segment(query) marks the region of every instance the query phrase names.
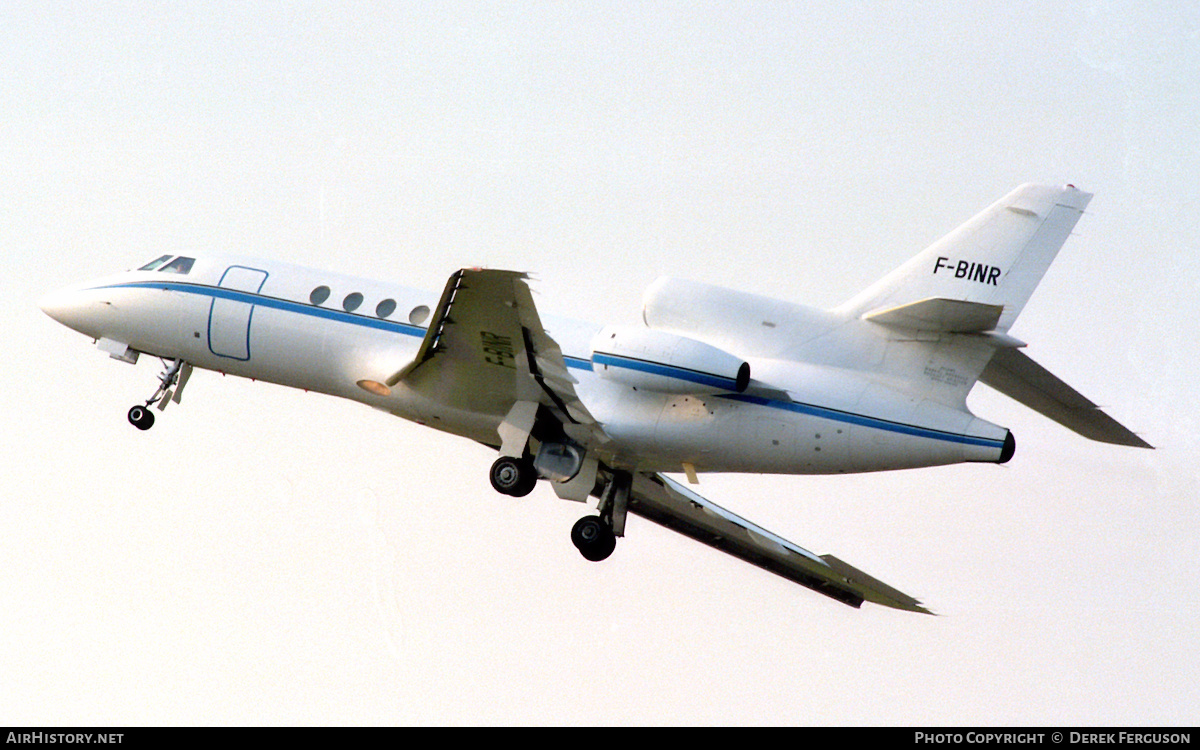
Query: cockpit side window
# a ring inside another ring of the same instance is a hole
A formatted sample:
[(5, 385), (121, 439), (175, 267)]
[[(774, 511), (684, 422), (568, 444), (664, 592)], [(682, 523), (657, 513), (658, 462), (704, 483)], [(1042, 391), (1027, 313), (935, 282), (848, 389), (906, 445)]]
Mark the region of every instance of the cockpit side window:
[(165, 273), (186, 274), (190, 272), (195, 261), (195, 258), (184, 257), (180, 256), (168, 264), (158, 270)]
[(139, 268), (138, 270), (145, 271), (152, 271), (157, 270), (174, 256), (167, 254), (169, 255), (164, 255)]

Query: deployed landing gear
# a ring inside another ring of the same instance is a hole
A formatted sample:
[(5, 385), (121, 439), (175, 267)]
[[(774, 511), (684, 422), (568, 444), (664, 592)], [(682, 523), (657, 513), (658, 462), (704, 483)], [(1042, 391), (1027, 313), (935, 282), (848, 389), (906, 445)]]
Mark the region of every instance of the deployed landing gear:
[(538, 474), (531, 460), (502, 456), (493, 463), (489, 475), (491, 483), (495, 490), (501, 493), (515, 497), (522, 497), (528, 495), (534, 488), (538, 479)]
[(180, 402), (183, 389), (192, 371), (192, 366), (180, 359), (175, 359), (169, 362), (164, 361), (164, 372), (159, 375), (160, 384), (153, 395), (142, 405), (134, 405), (128, 412), (128, 421), (140, 430), (148, 430), (154, 425), (155, 417), (149, 407), (156, 402), (158, 410), (163, 411), (169, 402)]
[(571, 540), (586, 560), (596, 562), (607, 559), (615, 549), (616, 537), (623, 536), (628, 504), (632, 481), (632, 475), (627, 471), (614, 471), (601, 493), (597, 516), (585, 516), (577, 521), (571, 530)]
[(147, 430), (153, 426), (155, 418), (151, 410), (144, 406), (136, 405), (131, 407), (128, 413), (128, 418), (129, 422), (140, 430)]
[(609, 557), (615, 549), (616, 537), (611, 527), (599, 516), (585, 516), (577, 521), (574, 525), (571, 532), (571, 540), (585, 559), (595, 562), (601, 561)]

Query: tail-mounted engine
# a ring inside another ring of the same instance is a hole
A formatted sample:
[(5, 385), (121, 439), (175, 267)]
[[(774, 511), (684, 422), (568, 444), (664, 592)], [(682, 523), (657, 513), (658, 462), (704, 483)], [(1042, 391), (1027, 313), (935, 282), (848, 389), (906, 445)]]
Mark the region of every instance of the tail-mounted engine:
[(682, 336), (644, 328), (617, 326), (607, 326), (592, 341), (592, 370), (601, 377), (627, 385), (652, 391), (681, 394), (710, 394), (733, 391), (740, 393), (746, 389), (750, 380), (750, 367), (747, 362), (711, 345)]

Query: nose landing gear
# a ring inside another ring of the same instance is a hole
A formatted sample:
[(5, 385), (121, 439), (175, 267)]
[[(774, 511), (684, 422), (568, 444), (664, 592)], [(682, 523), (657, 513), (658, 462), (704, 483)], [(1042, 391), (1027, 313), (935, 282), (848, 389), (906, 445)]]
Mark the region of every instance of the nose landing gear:
[(153, 412), (146, 406), (136, 405), (131, 407), (127, 415), (129, 422), (140, 430), (147, 430), (153, 426), (155, 418)]
[(154, 425), (155, 417), (149, 407), (157, 402), (157, 409), (162, 412), (171, 401), (180, 404), (182, 392), (192, 372), (192, 366), (179, 358), (168, 362), (164, 360), (164, 372), (159, 375), (159, 385), (155, 392), (144, 404), (131, 407), (127, 415), (129, 422), (140, 430), (148, 430)]

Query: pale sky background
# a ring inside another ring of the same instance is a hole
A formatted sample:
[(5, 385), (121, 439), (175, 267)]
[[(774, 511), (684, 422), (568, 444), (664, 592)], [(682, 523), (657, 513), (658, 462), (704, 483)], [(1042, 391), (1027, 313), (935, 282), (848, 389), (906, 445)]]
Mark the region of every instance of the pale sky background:
[[(4, 301), (0, 530), (0, 722), (14, 724), (905, 724), (1195, 725), (1200, 698), (1198, 270), (1200, 183), (1200, 6), (1190, 2), (519, 3), (5, 3), (0, 9), (0, 270)], [(668, 273), (820, 306), (835, 306), (1024, 181), (1072, 183), (1097, 195), (1014, 329), (1029, 354), (1159, 448), (1152, 452), (1094, 444), (980, 386), (970, 401), (979, 416), (1012, 428), (1019, 446), (1013, 462), (849, 477), (703, 476), (701, 493), (815, 552), (834, 554), (927, 603), (940, 617), (844, 606), (636, 518), (607, 563), (584, 562), (567, 538), (583, 509), (542, 487), (519, 501), (490, 490), (488, 450), (344, 401), (197, 371), (183, 400), (144, 434), (125, 422), (126, 408), (152, 393), (159, 362), (116, 363), (35, 307), (41, 293), (171, 253), (240, 251), (439, 290), (452, 270), (472, 264), (532, 271), (541, 309), (598, 322), (636, 322), (643, 288)]]

